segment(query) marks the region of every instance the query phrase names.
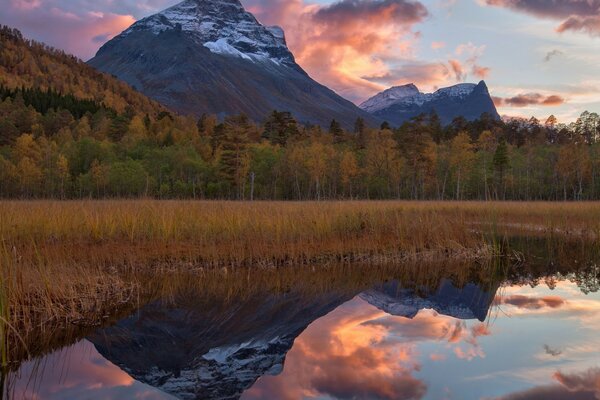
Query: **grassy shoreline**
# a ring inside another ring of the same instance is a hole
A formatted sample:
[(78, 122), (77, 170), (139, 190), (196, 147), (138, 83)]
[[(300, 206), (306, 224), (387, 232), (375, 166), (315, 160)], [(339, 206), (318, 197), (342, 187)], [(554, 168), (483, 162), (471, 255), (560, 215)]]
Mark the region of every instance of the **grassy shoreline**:
[(367, 265), (399, 264), (403, 262), (486, 261), (497, 255), (508, 255), (501, 238), (511, 236), (538, 237), (565, 242), (593, 243), (600, 233), (600, 203), (481, 203), (423, 202), (257, 202), (253, 203), (133, 200), (120, 201), (0, 201), (0, 334), (3, 343), (2, 364), (7, 364), (9, 345), (18, 341), (31, 343), (60, 326), (94, 326), (144, 298), (172, 274), (184, 271), (226, 271), (239, 267), (269, 269), (290, 265), (299, 267), (340, 263), (361, 263)]

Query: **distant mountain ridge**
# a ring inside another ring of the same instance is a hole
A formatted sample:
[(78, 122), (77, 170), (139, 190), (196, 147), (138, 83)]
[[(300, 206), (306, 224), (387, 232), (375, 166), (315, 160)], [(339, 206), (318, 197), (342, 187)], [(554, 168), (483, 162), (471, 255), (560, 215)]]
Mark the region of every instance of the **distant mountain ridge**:
[(282, 28), (264, 26), (236, 0), (186, 0), (174, 6), (139, 21), (104, 45), (88, 63), (100, 70), (117, 76), (150, 97), (181, 113), (199, 115), (209, 113), (223, 116), (243, 113), (259, 122), (273, 110), (289, 111), (301, 122), (328, 126), (332, 119), (340, 121), (348, 128), (359, 116), (372, 125), (378, 124), (378, 120), (324, 86), (313, 80), (296, 62), (286, 43)]
[(497, 111), (485, 82), (481, 80), (478, 84), (466, 83), (440, 89), (433, 93), (423, 93), (413, 84), (393, 87), (374, 96), (361, 104), (360, 108), (379, 118), (387, 121), (397, 126), (420, 114), (436, 112), (440, 118), (442, 124), (447, 125), (456, 117), (463, 117), (468, 120), (478, 119), (484, 113), (488, 113), (492, 118), (500, 120), (500, 116)]

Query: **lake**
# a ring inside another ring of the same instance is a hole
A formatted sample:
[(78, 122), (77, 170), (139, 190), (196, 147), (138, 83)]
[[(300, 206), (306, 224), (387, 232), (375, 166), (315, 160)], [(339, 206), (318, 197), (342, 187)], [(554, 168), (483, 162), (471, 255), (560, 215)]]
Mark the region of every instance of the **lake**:
[[(536, 265), (456, 266), (396, 266), (400, 274), (385, 272), (370, 275), (366, 266), (285, 272), (273, 270), (255, 282), (249, 272), (230, 272), (210, 285), (183, 285), (148, 302), (115, 324), (99, 328), (59, 349), (25, 362), (3, 377), (4, 397), (8, 399), (431, 399), (600, 399), (600, 316), (599, 271), (594, 262), (573, 262), (571, 266), (559, 266), (543, 262)], [(289, 273), (288, 280), (272, 278)]]

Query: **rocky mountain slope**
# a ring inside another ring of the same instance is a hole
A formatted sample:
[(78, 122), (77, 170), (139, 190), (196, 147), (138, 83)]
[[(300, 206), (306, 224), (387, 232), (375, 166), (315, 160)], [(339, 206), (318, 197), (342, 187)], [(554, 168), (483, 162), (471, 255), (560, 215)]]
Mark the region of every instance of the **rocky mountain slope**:
[(273, 109), (292, 112), (300, 122), (307, 122), (328, 126), (333, 118), (350, 127), (359, 115), (375, 125), (378, 120), (309, 77), (296, 62), (286, 43), (282, 28), (264, 26), (236, 0), (186, 0), (176, 5), (139, 21), (103, 46), (89, 63), (100, 70), (112, 74), (136, 87), (140, 91), (179, 112), (195, 114), (212, 113), (221, 116), (243, 113), (260, 122)]
[(413, 84), (395, 87), (386, 90), (369, 99), (360, 105), (362, 109), (381, 119), (385, 120), (397, 126), (410, 119), (423, 113), (436, 112), (444, 125), (449, 124), (455, 118), (461, 116), (470, 121), (479, 118), (484, 112), (496, 119), (500, 118), (485, 82), (481, 81), (477, 84), (466, 83), (440, 89), (434, 93), (423, 93)]

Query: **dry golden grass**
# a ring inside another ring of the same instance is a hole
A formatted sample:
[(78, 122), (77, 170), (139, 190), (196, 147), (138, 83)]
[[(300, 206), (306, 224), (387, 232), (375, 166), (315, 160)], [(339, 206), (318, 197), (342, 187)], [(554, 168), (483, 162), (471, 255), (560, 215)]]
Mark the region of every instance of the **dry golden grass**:
[(0, 202), (0, 333), (2, 340), (2, 363), (7, 364), (10, 343), (21, 341), (32, 343), (33, 339), (52, 334), (57, 327), (97, 325), (121, 310), (142, 302), (166, 282), (165, 277), (184, 270), (203, 273), (212, 268), (228, 271), (235, 267), (270, 268), (286, 265), (296, 266), (344, 262), (361, 262), (383, 264), (400, 261), (489, 258), (502, 249), (498, 239), (508, 235), (547, 237), (563, 240), (593, 241), (600, 232), (600, 205), (595, 203), (459, 203), (427, 202), (259, 202), (251, 203), (174, 201), (144, 201)]

